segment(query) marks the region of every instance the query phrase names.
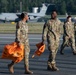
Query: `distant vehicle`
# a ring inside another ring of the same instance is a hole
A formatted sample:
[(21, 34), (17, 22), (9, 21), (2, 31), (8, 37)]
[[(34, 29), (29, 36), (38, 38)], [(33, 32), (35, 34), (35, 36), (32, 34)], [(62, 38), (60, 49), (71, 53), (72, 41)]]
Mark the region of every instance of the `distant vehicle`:
[[(10, 21), (12, 22), (13, 21), (15, 21), (15, 22), (19, 20), (20, 18), (21, 13), (1, 13), (0, 16), (0, 21), (5, 21), (3, 22)], [(44, 4), (42, 4), (42, 7), (39, 13), (28, 13), (29, 19), (29, 21), (38, 21), (38, 19), (45, 16), (47, 10), (47, 6)]]
[(0, 21), (6, 22), (7, 21), (15, 21), (16, 18), (17, 20), (18, 16), (14, 13), (1, 13), (0, 16)]
[[(37, 20), (45, 16), (47, 10), (47, 6), (44, 4), (42, 4), (42, 7), (39, 13), (28, 13), (29, 17), (29, 20), (32, 21), (39, 21)], [(42, 20), (43, 20), (43, 19), (42, 18)]]

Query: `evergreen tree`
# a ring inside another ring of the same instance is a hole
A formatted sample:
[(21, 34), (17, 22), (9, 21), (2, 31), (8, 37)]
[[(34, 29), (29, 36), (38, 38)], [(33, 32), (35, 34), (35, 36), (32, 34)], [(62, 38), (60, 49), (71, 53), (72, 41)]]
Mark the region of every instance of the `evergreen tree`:
[[(22, 11), (31, 12), (32, 11), (32, 7), (41, 7), (42, 5), (42, 3), (54, 4), (59, 14), (65, 14), (66, 10), (68, 12), (66, 13), (72, 14), (76, 14), (76, 0), (68, 0), (70, 1), (66, 0), (0, 0), (0, 12), (20, 12), (20, 2), (22, 2)], [(53, 8), (51, 6), (48, 12)]]
[(8, 5), (8, 1), (6, 0), (1, 0), (0, 3), (0, 11), (3, 12), (8, 12), (8, 7), (7, 9)]
[(61, 6), (60, 11), (62, 15), (63, 13), (63, 16), (66, 12), (66, 4), (64, 0), (61, 4)]

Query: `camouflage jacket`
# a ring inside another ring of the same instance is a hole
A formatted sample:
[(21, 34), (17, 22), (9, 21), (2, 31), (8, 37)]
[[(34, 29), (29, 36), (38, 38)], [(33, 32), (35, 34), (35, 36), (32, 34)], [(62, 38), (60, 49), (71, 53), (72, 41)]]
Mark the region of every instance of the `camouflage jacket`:
[(49, 37), (49, 39), (53, 39), (52, 38), (56, 40), (57, 38), (59, 41), (61, 30), (60, 29), (61, 21), (57, 19), (55, 20), (51, 19), (49, 20), (44, 24), (42, 36), (42, 41), (45, 41), (47, 36), (47, 40)]
[(19, 21), (16, 26), (16, 41), (21, 42), (19, 43), (24, 43), (28, 42), (28, 27), (26, 22), (20, 21)]
[(72, 22), (65, 22), (63, 26), (64, 30), (64, 35), (67, 36), (74, 36), (74, 26)]

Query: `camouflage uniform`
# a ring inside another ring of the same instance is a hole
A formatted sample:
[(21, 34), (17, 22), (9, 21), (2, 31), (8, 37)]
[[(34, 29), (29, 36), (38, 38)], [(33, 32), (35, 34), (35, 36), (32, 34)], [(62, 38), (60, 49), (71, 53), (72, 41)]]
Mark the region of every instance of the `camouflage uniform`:
[(29, 54), (30, 50), (28, 37), (28, 27), (26, 23), (26, 22), (19, 21), (16, 26), (16, 41), (20, 43), (24, 44), (25, 47), (24, 52), (24, 64), (25, 66), (29, 66)]
[[(23, 44), (25, 48), (24, 49), (24, 62), (25, 74), (32, 74), (33, 72), (29, 70), (29, 54), (30, 50), (28, 36), (28, 27), (26, 23), (27, 22), (19, 21), (16, 26), (16, 37), (15, 41), (19, 43), (20, 44), (18, 45)], [(8, 63), (8, 68), (10, 72), (10, 73), (14, 73), (14, 69), (13, 69), (15, 62), (12, 61), (9, 65)]]
[(67, 46), (71, 46), (71, 47), (74, 53), (76, 51), (75, 48), (75, 44), (74, 31), (74, 26), (72, 22), (67, 22), (69, 21), (65, 22), (63, 26), (64, 30), (63, 38), (63, 42), (61, 46), (61, 51), (60, 51), (62, 55), (64, 53), (62, 52), (66, 45)]
[[(46, 36), (47, 36), (48, 48), (50, 52), (48, 62), (48, 67), (49, 65), (52, 70), (53, 70), (52, 65), (51, 67), (52, 64), (56, 64), (55, 60), (58, 49), (59, 45), (60, 31), (61, 31), (60, 28), (60, 24), (61, 24), (60, 20), (56, 19), (55, 20), (51, 19), (49, 20), (44, 24), (42, 37), (42, 41), (45, 41), (46, 40)], [(54, 66), (55, 66), (56, 65), (54, 65)]]

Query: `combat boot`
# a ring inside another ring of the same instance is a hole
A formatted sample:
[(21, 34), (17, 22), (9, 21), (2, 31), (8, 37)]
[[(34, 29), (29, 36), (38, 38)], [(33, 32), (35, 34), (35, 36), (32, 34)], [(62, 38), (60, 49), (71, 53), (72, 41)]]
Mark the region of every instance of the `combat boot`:
[(60, 54), (63, 55), (64, 55), (63, 51), (61, 49)]
[(13, 60), (11, 63), (12, 64), (8, 64), (8, 68), (10, 72), (10, 73), (14, 73), (14, 68), (13, 70), (14, 64)]
[(76, 55), (76, 51), (73, 51), (73, 55)]
[(52, 72), (52, 66), (50, 62), (48, 62), (47, 70), (51, 70)]
[(25, 74), (33, 74), (33, 72), (29, 70), (29, 67), (25, 67)]
[(57, 68), (55, 63), (50, 64), (52, 65), (52, 71), (59, 71), (59, 69)]

